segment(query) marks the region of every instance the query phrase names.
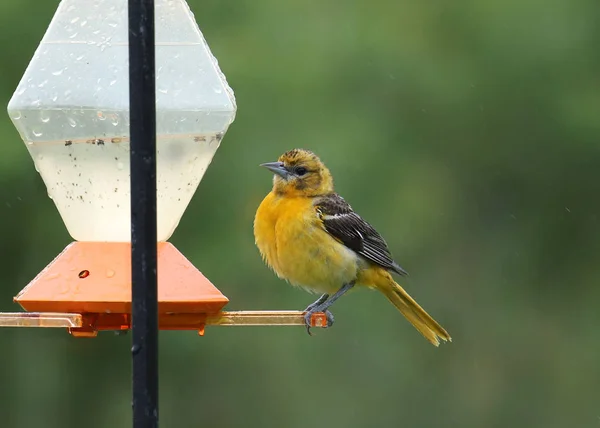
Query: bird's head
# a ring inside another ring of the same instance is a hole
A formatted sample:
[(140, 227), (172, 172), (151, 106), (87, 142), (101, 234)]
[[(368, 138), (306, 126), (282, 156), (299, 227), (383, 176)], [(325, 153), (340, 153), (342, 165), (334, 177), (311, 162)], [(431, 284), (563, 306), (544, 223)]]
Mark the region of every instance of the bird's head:
[(333, 192), (333, 180), (331, 174), (327, 168), (315, 154), (310, 151), (302, 149), (293, 149), (281, 155), (277, 162), (272, 162), (260, 164), (274, 173), (273, 188), (274, 192), (278, 194), (284, 194), (290, 196), (318, 196), (328, 194)]

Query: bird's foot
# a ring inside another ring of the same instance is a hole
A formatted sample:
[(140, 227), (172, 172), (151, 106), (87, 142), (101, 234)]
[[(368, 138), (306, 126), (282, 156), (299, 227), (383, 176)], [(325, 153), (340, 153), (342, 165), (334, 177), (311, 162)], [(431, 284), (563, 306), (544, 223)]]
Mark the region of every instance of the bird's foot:
[(331, 298), (328, 294), (324, 294), (316, 301), (305, 309), (306, 313), (304, 317), (306, 327), (309, 335), (312, 335), (310, 331), (312, 322), (312, 315), (318, 312), (324, 312), (326, 316), (327, 322), (326, 328), (331, 327), (335, 321), (332, 313), (328, 309), (335, 301), (353, 287), (355, 283), (354, 281), (351, 282), (343, 285)]
[(325, 310), (325, 313), (327, 321), (327, 328), (332, 326), (335, 320), (333, 315), (329, 310)]
[(317, 306), (310, 309), (307, 308), (306, 313), (304, 317), (307, 333), (312, 336), (311, 330), (312, 326), (312, 316), (316, 313), (320, 312), (324, 312), (325, 316), (326, 316), (327, 324), (324, 328), (328, 328), (332, 326), (334, 322), (334, 317), (332, 313), (326, 308), (324, 311)]

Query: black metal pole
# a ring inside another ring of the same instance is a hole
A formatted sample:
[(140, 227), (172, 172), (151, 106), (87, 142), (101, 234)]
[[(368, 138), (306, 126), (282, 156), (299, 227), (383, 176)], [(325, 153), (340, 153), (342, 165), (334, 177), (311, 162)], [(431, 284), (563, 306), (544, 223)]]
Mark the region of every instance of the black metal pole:
[(157, 220), (156, 197), (156, 127), (155, 84), (155, 47), (154, 0), (128, 0), (129, 58), (130, 139), (131, 203), (132, 289), (132, 362), (133, 367), (132, 384), (133, 428), (158, 428), (158, 314), (157, 291)]

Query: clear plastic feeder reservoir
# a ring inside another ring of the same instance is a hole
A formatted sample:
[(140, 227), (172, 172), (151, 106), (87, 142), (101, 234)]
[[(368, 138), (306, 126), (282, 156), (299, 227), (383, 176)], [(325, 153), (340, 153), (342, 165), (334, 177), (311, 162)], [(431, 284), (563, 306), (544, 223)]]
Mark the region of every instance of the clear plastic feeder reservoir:
[[(8, 111), (71, 235), (76, 241), (130, 241), (129, 143), (128, 56), (127, 0), (62, 0), (54, 17), (9, 104)], [(186, 2), (182, 0), (156, 0), (156, 48), (158, 239), (163, 242), (171, 236), (213, 157), (236, 112), (235, 98), (207, 45)]]

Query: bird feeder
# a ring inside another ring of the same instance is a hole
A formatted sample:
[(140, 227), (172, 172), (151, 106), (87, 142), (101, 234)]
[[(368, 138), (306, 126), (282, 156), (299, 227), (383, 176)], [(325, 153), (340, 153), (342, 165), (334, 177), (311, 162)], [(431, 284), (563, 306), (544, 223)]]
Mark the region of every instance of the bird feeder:
[[(127, 0), (62, 0), (45, 34), (8, 105), (8, 112), (74, 241), (31, 281), (14, 299), (26, 312), (0, 314), (0, 326), (65, 327), (75, 336), (95, 336), (99, 330), (128, 330), (131, 325), (131, 287), (130, 154)], [(234, 95), (209, 48), (185, 0), (155, 0), (157, 218), (157, 259), (159, 328), (196, 330), (203, 333), (205, 325), (304, 325), (303, 311), (256, 311), (222, 312), (228, 300), (184, 255), (168, 242), (204, 175), (235, 116), (236, 106)], [(313, 319), (314, 327), (326, 326), (325, 317), (318, 314)]]

